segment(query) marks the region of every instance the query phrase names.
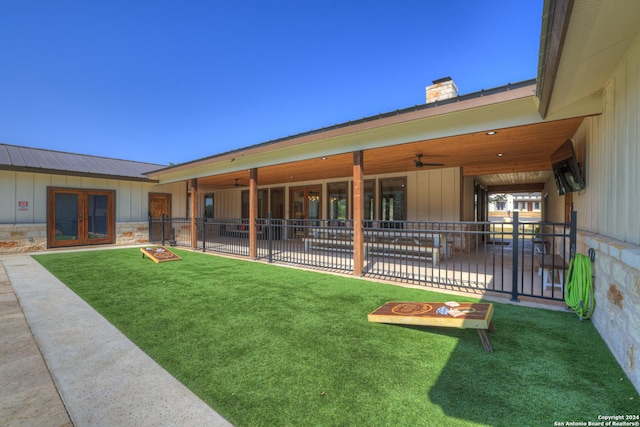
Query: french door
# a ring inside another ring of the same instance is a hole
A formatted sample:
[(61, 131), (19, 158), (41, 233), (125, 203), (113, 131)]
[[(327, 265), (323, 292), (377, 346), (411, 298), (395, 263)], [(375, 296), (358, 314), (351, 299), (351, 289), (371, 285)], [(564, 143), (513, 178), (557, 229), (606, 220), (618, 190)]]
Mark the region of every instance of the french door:
[(88, 190), (48, 187), (48, 211), (47, 230), (49, 247), (58, 247), (115, 243), (115, 191), (109, 190)]
[(306, 229), (305, 225), (313, 225), (317, 223), (315, 220), (319, 220), (321, 215), (321, 186), (311, 186), (307, 187), (299, 187), (290, 189), (290, 210), (291, 218), (295, 220), (310, 220), (308, 221), (300, 221), (301, 227), (295, 230), (296, 237), (304, 237)]

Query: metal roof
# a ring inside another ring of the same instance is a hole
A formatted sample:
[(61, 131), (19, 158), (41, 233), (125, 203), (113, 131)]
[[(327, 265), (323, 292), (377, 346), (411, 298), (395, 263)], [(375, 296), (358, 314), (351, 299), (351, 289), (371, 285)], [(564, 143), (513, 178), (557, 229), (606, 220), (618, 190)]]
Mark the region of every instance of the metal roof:
[(42, 149), (4, 144), (0, 144), (0, 170), (8, 170), (39, 173), (97, 177), (111, 179), (152, 181), (144, 173), (160, 168), (165, 167), (165, 165), (154, 164), (95, 156)]
[[(279, 143), (296, 139), (312, 135), (320, 134), (338, 129), (347, 128), (352, 127), (359, 124), (373, 122), (390, 117), (399, 116), (417, 111), (441, 107), (445, 105), (463, 102), (468, 100), (487, 96), (499, 93), (506, 92), (535, 84), (537, 79), (530, 79), (524, 81), (513, 83), (490, 89), (483, 89), (476, 92), (447, 99), (417, 105), (409, 107), (345, 122), (292, 135), (224, 152), (182, 163), (165, 167), (160, 169), (149, 171), (151, 173), (161, 172), (203, 161), (216, 159), (228, 155), (262, 147), (275, 145)], [(450, 76), (433, 82), (451, 79)]]

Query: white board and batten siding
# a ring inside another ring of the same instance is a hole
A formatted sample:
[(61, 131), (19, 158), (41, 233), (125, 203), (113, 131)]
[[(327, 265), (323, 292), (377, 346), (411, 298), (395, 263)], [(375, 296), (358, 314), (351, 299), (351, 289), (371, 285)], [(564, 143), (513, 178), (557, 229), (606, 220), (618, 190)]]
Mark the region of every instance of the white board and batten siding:
[(114, 180), (97, 178), (10, 171), (0, 171), (0, 224), (27, 224), (46, 223), (47, 211), (47, 187), (53, 187), (102, 190), (116, 190), (116, 222), (139, 222), (148, 220), (148, 196), (149, 192), (166, 193), (172, 193), (173, 216), (186, 216), (186, 187), (181, 183), (164, 185), (134, 181)]
[(578, 229), (604, 235), (622, 241), (638, 245), (640, 241), (640, 39), (638, 39), (607, 84), (604, 90), (604, 106), (602, 115), (586, 118), (573, 138), (577, 159), (582, 163), (586, 181), (586, 189), (573, 195), (574, 208), (578, 213)]
[[(407, 221), (459, 221), (461, 213), (461, 185), (462, 179), (459, 168), (447, 168), (412, 172), (403, 174), (367, 175), (365, 179), (378, 179), (406, 177), (407, 181)], [(199, 212), (202, 212), (205, 194), (214, 194), (214, 217), (219, 218), (239, 218), (241, 214), (241, 193), (249, 188), (243, 187), (224, 190), (209, 189), (202, 187), (198, 191)], [(290, 205), (289, 194), (291, 188), (318, 185), (322, 186), (323, 199), (322, 216), (326, 215), (326, 196), (327, 184), (334, 182), (346, 182), (352, 183), (352, 177), (334, 179), (291, 183), (275, 184), (267, 188), (285, 188), (285, 207), (286, 217), (290, 218), (289, 209)], [(379, 189), (376, 185), (376, 213), (379, 209)], [(473, 193), (471, 193), (470, 205), (473, 209)], [(352, 211), (352, 200), (350, 200), (350, 211)], [(259, 186), (260, 189), (266, 188)]]
[(407, 204), (408, 221), (459, 221), (461, 209), (461, 176), (459, 168), (447, 168), (445, 169), (437, 169), (421, 172), (410, 173), (407, 177), (407, 185), (409, 189)]

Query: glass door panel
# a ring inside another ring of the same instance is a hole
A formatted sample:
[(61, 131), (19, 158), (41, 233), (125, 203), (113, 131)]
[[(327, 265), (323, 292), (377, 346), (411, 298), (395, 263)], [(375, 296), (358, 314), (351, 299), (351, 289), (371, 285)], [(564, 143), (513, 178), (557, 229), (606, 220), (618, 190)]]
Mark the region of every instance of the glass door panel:
[(305, 219), (305, 211), (304, 207), (305, 193), (304, 189), (300, 190), (292, 190), (291, 195), (292, 204), (291, 215), (293, 219)]
[(384, 222), (382, 227), (402, 227), (402, 223), (394, 223), (394, 221), (406, 221), (406, 178), (380, 179), (380, 205), (381, 212), (380, 219)]
[(88, 207), (87, 218), (88, 232), (87, 237), (89, 240), (94, 239), (101, 239), (108, 238), (108, 196), (104, 195), (88, 194)]
[(294, 188), (290, 190), (290, 214), (292, 219), (296, 220), (300, 220), (300, 227), (296, 227), (295, 232), (296, 237), (304, 237), (306, 229), (303, 225), (317, 225), (321, 216), (321, 186), (314, 186), (312, 187), (304, 187)]
[(364, 185), (364, 226), (369, 227), (373, 226), (374, 215), (375, 211), (375, 180), (365, 180)]
[(339, 183), (331, 183), (327, 185), (328, 203), (329, 208), (328, 211), (328, 220), (346, 220), (348, 216), (348, 201), (347, 197), (348, 187), (348, 182), (343, 182)]
[[(320, 210), (321, 206), (320, 191), (318, 190), (309, 190), (307, 196), (307, 218), (310, 220), (319, 220), (321, 215)], [(317, 225), (319, 221), (310, 221), (313, 225)]]
[(80, 232), (79, 226), (80, 222), (79, 205), (79, 195), (71, 193), (55, 193), (55, 208), (54, 221), (55, 225), (54, 234), (54, 240), (59, 241), (64, 241), (75, 244), (79, 240)]
[(272, 214), (272, 218), (277, 219), (283, 219), (284, 217), (285, 196), (285, 192), (284, 188), (279, 188), (275, 189), (270, 189), (270, 210)]

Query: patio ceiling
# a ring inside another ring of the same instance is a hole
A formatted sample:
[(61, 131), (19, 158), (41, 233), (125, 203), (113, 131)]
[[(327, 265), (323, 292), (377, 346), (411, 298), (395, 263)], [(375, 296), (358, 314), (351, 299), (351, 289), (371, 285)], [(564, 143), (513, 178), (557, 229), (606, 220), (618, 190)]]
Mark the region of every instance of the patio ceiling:
[[(583, 119), (579, 117), (498, 129), (494, 135), (488, 135), (486, 131), (419, 141), (364, 150), (364, 175), (391, 174), (441, 168), (461, 167), (464, 176), (478, 176), (483, 184), (489, 187), (540, 184), (547, 180), (551, 172), (550, 154), (568, 138), (572, 137)], [(258, 184), (271, 186), (329, 179), (344, 179), (352, 176), (353, 154), (349, 152), (321, 157), (258, 167)], [(230, 188), (248, 185), (249, 173), (246, 169), (198, 178), (198, 186), (219, 189)], [(416, 168), (414, 161), (417, 154), (422, 154), (423, 163), (442, 163), (442, 166)]]

